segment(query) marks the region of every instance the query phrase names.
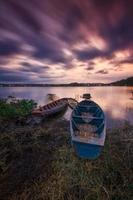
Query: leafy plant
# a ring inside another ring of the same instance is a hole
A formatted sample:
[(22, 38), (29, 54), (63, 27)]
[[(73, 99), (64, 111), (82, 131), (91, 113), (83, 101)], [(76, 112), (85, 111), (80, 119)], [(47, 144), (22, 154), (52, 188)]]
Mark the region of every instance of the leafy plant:
[(24, 100), (18, 100), (18, 101), (14, 103), (15, 102), (8, 103), (4, 100), (0, 100), (0, 118), (3, 119), (11, 119), (19, 117), (24, 117), (30, 114), (34, 107), (35, 108), (37, 104), (38, 103), (36, 103), (32, 100), (22, 99)]

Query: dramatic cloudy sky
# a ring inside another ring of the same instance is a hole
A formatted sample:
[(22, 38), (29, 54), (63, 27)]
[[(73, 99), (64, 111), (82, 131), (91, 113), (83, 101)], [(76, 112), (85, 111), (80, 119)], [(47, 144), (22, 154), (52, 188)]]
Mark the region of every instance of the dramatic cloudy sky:
[(0, 0), (0, 82), (13, 82), (56, 83), (81, 82), (108, 82), (123, 78), (125, 78), (133, 75), (133, 0), (21, 0)]

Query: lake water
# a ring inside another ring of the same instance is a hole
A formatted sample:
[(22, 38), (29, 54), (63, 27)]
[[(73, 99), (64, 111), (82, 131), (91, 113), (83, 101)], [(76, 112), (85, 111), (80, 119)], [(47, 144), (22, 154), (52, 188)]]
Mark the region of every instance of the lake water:
[[(91, 93), (92, 99), (93, 100), (99, 104), (104, 111), (106, 116), (107, 122), (107, 127), (110, 128), (118, 127), (122, 125), (126, 120), (133, 124), (133, 98), (131, 95), (131, 91), (133, 91), (133, 87), (7, 87), (3, 88), (0, 88), (0, 98), (5, 97), (9, 95), (13, 95), (19, 98), (34, 99), (39, 105), (43, 105), (48, 102), (47, 94), (49, 93), (53, 93), (57, 95), (59, 97), (70, 97), (75, 98), (79, 101), (82, 101), (81, 97), (83, 93)], [(66, 119), (70, 119), (71, 109), (68, 109), (68, 110), (64, 116)]]

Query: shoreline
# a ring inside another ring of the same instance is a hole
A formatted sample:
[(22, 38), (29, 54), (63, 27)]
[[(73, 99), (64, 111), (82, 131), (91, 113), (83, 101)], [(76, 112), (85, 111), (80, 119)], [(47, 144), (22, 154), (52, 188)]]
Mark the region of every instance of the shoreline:
[(99, 200), (114, 199), (131, 199), (133, 190), (133, 167), (133, 144), (131, 139), (133, 132), (133, 126), (126, 124), (120, 129), (108, 130), (106, 142), (101, 155), (97, 160), (92, 161), (79, 159), (75, 154), (70, 142), (69, 123), (68, 121), (62, 119), (58, 119), (47, 122), (47, 121), (37, 126), (18, 126), (10, 128), (7, 125), (0, 133), (0, 182), (1, 200), (16, 200), (20, 199), (25, 200), (34, 199), (32, 200), (45, 199), (57, 199), (62, 200), (71, 199), (75, 200), (80, 199), (90, 199), (90, 200), (99, 198)]
[(0, 88), (13, 87), (41, 87), (45, 88), (52, 87), (67, 87), (65, 88), (72, 87), (133, 87), (133, 85), (75, 85), (77, 86), (68, 85), (62, 86), (64, 85), (50, 85), (48, 86), (44, 85), (46, 86), (36, 85), (32, 86), (34, 85), (25, 85), (27, 86), (21, 85), (7, 85), (5, 86), (0, 86)]
[(6, 102), (6, 100), (1, 100), (0, 103), (0, 192), (0, 200), (80, 200), (105, 200), (110, 199), (121, 200), (126, 199), (131, 200), (133, 192), (133, 129), (133, 125), (125, 121), (124, 125), (120, 128), (111, 129), (107, 129), (107, 138), (101, 154), (99, 158), (95, 160), (86, 160), (77, 157), (71, 143), (69, 121), (63, 118), (61, 114), (53, 118), (45, 119), (39, 124), (31, 124), (27, 125), (25, 122), (27, 116), (37, 104), (32, 100), (23, 99), (18, 101), (13, 97), (14, 102)]

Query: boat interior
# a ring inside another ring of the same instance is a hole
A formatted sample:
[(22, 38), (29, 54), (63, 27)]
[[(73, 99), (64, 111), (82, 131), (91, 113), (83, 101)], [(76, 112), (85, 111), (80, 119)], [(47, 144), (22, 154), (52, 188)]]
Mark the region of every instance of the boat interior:
[(59, 100), (54, 101), (44, 106), (40, 107), (42, 110), (47, 110), (55, 107), (64, 103), (63, 99), (59, 99)]
[(82, 101), (76, 108), (73, 112), (72, 117), (72, 127), (74, 131), (74, 135), (78, 137), (90, 138), (91, 137), (100, 137), (101, 132), (103, 132), (104, 126), (104, 116), (103, 112), (99, 106), (95, 103), (91, 101), (88, 104), (88, 101)]
[(49, 110), (56, 107), (57, 106), (61, 105), (67, 102), (64, 101), (64, 99), (60, 99), (55, 101), (54, 101), (43, 106), (38, 107), (40, 108), (35, 109), (34, 113), (37, 113), (35, 112), (39, 113), (40, 112), (41, 114), (42, 111)]

